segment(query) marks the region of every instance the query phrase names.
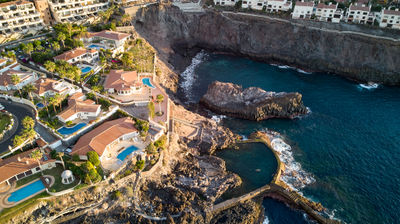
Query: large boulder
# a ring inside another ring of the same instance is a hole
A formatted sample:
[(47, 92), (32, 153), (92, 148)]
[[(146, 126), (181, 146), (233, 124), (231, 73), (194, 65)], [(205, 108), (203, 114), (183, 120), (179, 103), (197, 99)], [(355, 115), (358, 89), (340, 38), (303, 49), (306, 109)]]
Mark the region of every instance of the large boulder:
[(216, 113), (225, 114), (234, 117), (252, 120), (263, 120), (271, 118), (292, 118), (307, 113), (307, 109), (303, 103), (301, 94), (296, 92), (290, 93), (281, 92), (279, 93), (266, 91), (256, 87), (251, 87), (244, 89), (240, 86), (232, 83), (225, 83), (216, 81), (211, 84), (208, 87), (207, 93), (201, 98), (200, 103)]

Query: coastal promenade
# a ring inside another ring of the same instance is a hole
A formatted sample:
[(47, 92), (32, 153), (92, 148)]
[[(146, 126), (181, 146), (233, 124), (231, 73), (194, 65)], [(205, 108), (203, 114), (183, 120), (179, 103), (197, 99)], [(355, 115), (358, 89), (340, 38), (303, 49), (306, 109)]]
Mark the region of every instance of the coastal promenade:
[(337, 220), (333, 220), (325, 217), (320, 214), (324, 209), (320, 204), (309, 200), (295, 191), (286, 186), (287, 185), (280, 180), (280, 174), (284, 171), (285, 167), (284, 163), (280, 161), (278, 153), (272, 149), (271, 140), (272, 142), (272, 136), (266, 133), (262, 132), (256, 132), (251, 135), (249, 140), (245, 141), (246, 143), (253, 142), (261, 142), (267, 145), (271, 149), (274, 154), (276, 158), (278, 163), (277, 170), (271, 183), (265, 185), (259, 188), (241, 196), (224, 201), (220, 203), (216, 204), (206, 212), (207, 219), (220, 212), (235, 206), (238, 204), (256, 197), (274, 197), (278, 198), (294, 208), (303, 210), (305, 212), (313, 219), (322, 224), (332, 224), (341, 223)]

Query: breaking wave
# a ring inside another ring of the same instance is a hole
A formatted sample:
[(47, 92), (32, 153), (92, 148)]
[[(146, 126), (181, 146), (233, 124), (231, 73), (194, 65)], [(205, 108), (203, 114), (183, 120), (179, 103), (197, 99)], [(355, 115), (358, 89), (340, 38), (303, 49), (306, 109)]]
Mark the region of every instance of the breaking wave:
[(379, 87), (379, 84), (375, 83), (369, 83), (367, 84), (359, 84), (359, 88), (364, 89), (371, 90), (375, 89)]
[(194, 71), (199, 64), (203, 62), (207, 54), (206, 52), (202, 50), (193, 58), (191, 63), (180, 76), (181, 76), (182, 80), (180, 83), (180, 86), (183, 90), (185, 94), (188, 103), (195, 103), (192, 96), (192, 87), (197, 77), (197, 76)]
[(278, 152), (280, 160), (285, 164), (285, 169), (281, 176), (281, 180), (287, 184), (291, 189), (298, 191), (306, 186), (315, 182), (315, 180), (311, 174), (302, 169), (301, 164), (295, 161), (292, 150), (291, 146), (284, 142), (282, 138), (276, 135), (271, 142), (271, 145), (274, 151)]
[(225, 118), (227, 118), (227, 116), (223, 115), (214, 115), (210, 118), (213, 120), (217, 122), (218, 123), (219, 123)]
[(265, 215), (265, 220), (264, 218), (263, 224), (269, 224), (270, 222), (268, 216)]

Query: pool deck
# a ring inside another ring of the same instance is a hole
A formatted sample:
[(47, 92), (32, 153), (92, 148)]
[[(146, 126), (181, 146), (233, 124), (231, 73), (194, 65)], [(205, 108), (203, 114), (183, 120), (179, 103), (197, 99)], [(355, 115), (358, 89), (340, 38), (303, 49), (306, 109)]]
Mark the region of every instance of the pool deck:
[[(120, 160), (117, 158), (118, 154), (128, 147), (133, 145), (134, 146), (138, 148), (138, 149), (139, 150), (135, 151), (136, 153), (141, 152), (145, 149), (146, 145), (145, 143), (141, 141), (139, 137), (136, 138), (140, 141), (122, 141), (115, 146), (108, 150), (107, 155), (102, 159), (101, 164), (103, 168), (112, 171), (119, 169), (124, 162)], [(129, 157), (128, 155), (127, 158)]]
[[(0, 208), (9, 208), (21, 203), (47, 190), (46, 189), (46, 188), (38, 192), (27, 197), (20, 201), (16, 202), (10, 202), (9, 203), (8, 198), (12, 195), (10, 194), (32, 183), (38, 181), (36, 180), (41, 180), (41, 178), (36, 178), (38, 179), (33, 180), (30, 182), (19, 187), (15, 189), (16, 183), (14, 182), (9, 190), (0, 194)], [(42, 176), (50, 178), (50, 184), (48, 185), (42, 182), (45, 186), (49, 187), (53, 185), (55, 181), (54, 177), (47, 175)]]
[(113, 98), (122, 102), (142, 101), (148, 101), (150, 98), (152, 94), (151, 93), (151, 88), (146, 86), (143, 86), (140, 92), (134, 94), (126, 95), (109, 94), (109, 96), (112, 96)]

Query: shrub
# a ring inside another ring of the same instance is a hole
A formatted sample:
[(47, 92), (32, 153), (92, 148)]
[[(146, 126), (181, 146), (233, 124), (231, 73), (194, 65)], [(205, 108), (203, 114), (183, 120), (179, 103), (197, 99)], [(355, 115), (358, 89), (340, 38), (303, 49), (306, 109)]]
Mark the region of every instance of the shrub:
[(133, 188), (128, 186), (125, 187), (125, 192), (128, 197), (133, 197), (134, 195)]
[(95, 166), (98, 167), (100, 165), (99, 154), (98, 156), (97, 152), (93, 151), (89, 151), (87, 154), (88, 160), (89, 161)]
[(80, 158), (78, 154), (73, 154), (72, 156), (72, 160), (75, 161), (80, 161)]
[(118, 190), (117, 190), (112, 193), (112, 197), (114, 200), (118, 200), (122, 198), (122, 193)]
[(54, 159), (58, 158), (57, 153), (57, 151), (56, 150), (52, 150), (50, 153), (50, 157), (53, 159)]
[(135, 169), (138, 170), (142, 170), (143, 169), (145, 165), (145, 161), (143, 160), (138, 160), (135, 165)]

